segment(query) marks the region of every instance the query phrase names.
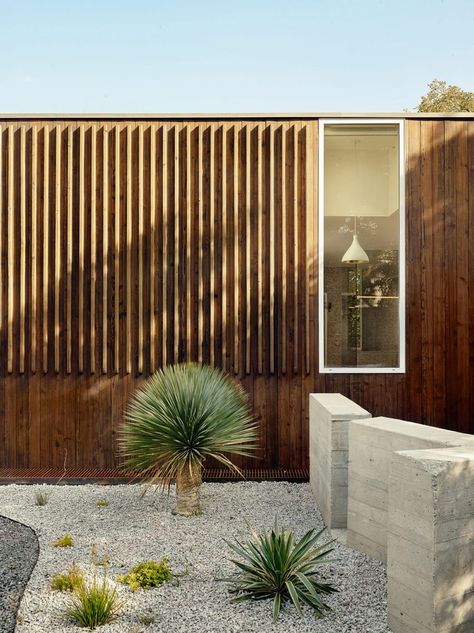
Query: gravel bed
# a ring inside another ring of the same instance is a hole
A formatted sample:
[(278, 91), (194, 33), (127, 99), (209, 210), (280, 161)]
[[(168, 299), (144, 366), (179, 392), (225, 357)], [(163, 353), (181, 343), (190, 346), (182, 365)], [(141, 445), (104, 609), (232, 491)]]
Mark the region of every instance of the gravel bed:
[[(322, 527), (322, 520), (315, 506), (309, 485), (274, 482), (208, 483), (203, 485), (203, 516), (187, 518), (172, 515), (174, 488), (169, 495), (157, 492), (141, 497), (139, 485), (109, 486), (25, 486), (13, 485), (0, 487), (0, 513), (32, 527), (39, 537), (40, 555), (22, 599), (18, 616), (17, 633), (71, 632), (80, 630), (61, 614), (69, 596), (50, 589), (51, 576), (64, 571), (74, 561), (92, 574), (91, 549), (94, 544), (100, 553), (110, 556), (109, 578), (113, 581), (132, 566), (144, 560), (157, 560), (166, 554), (174, 574), (181, 574), (174, 582), (149, 591), (141, 590), (134, 592), (118, 583), (118, 590), (127, 601), (119, 620), (98, 629), (104, 633), (186, 632), (239, 633), (262, 632), (297, 633), (387, 633), (386, 577), (384, 565), (337, 543), (330, 563), (324, 569), (324, 574), (340, 591), (327, 599), (333, 610), (325, 620), (317, 620), (309, 609), (300, 617), (293, 606), (287, 607), (274, 626), (271, 622), (271, 604), (264, 602), (235, 605), (230, 602), (227, 585), (214, 579), (235, 570), (228, 561), (230, 553), (223, 539), (245, 534), (247, 522), (257, 529), (272, 527), (276, 515), (280, 525), (292, 527), (299, 536), (309, 529)], [(73, 548), (54, 548), (51, 543), (64, 534), (71, 534), (75, 540)], [(35, 492), (40, 488), (50, 496), (46, 506), (35, 506)], [(154, 619), (148, 626), (140, 622), (144, 615)], [(97, 507), (96, 502), (103, 499), (109, 502), (108, 507)]]
[(0, 567), (1, 571), (0, 580), (0, 633), (11, 633), (15, 628), (16, 616), (20, 600), (33, 568), (38, 558), (39, 550), (38, 539), (32, 529), (8, 518), (0, 516)]

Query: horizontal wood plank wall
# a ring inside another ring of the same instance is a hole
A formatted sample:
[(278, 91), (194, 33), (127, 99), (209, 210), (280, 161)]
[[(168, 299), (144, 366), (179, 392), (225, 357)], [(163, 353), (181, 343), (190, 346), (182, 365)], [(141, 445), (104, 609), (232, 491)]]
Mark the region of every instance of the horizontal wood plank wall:
[[(115, 466), (117, 430), (129, 395), (152, 372), (164, 364), (192, 360), (222, 366), (245, 386), (261, 426), (260, 466), (300, 467), (308, 464), (308, 394), (313, 391), (340, 391), (378, 415), (389, 415), (472, 432), (474, 408), (474, 249), (470, 243), (474, 234), (474, 122), (437, 120), (406, 122), (407, 268), (407, 375), (320, 375), (317, 370), (317, 121), (39, 121), (0, 122), (0, 466)], [(254, 466), (256, 462), (241, 460), (241, 466)]]

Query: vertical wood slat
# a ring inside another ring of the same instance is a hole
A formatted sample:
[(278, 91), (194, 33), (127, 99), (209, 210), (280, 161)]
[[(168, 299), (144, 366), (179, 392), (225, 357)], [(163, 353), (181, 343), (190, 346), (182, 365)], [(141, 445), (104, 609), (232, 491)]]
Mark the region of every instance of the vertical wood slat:
[(312, 277), (314, 273), (314, 249), (315, 237), (313, 233), (314, 191), (314, 180), (316, 171), (313, 159), (314, 155), (314, 125), (311, 123), (305, 127), (305, 161), (306, 167), (305, 194), (305, 201), (303, 209), (303, 215), (305, 219), (305, 312), (305, 371), (308, 376), (311, 371), (310, 322), (310, 315), (312, 286)]
[(162, 301), (163, 305), (162, 312), (162, 363), (164, 367), (168, 362), (167, 346), (168, 340), (168, 302), (167, 298), (168, 284), (168, 218), (169, 214), (168, 203), (168, 134), (169, 128), (165, 123), (162, 128), (162, 201), (162, 225), (163, 239), (162, 262)]
[(157, 237), (156, 232), (156, 126), (152, 124), (150, 130), (150, 213), (150, 265), (151, 269), (150, 274), (150, 293), (149, 297), (150, 301), (150, 371), (154, 372), (156, 368), (156, 269), (157, 265), (156, 248)]
[(125, 367), (127, 373), (131, 373), (132, 369), (132, 272), (132, 175), (132, 140), (131, 125), (127, 123), (126, 130), (126, 284), (126, 324), (125, 328), (126, 332), (126, 360)]
[(43, 265), (43, 309), (42, 313), (43, 325), (43, 344), (42, 348), (43, 368), (44, 373), (48, 373), (48, 337), (49, 327), (48, 329), (49, 311), (48, 307), (49, 299), (49, 203), (49, 126), (44, 126), (43, 159)]
[(74, 290), (72, 286), (73, 254), (73, 134), (72, 127), (68, 125), (67, 130), (67, 252), (66, 273), (67, 277), (66, 284), (66, 371), (69, 375), (72, 370), (72, 298)]
[(20, 329), (19, 342), (19, 350), (20, 354), (19, 365), (19, 371), (22, 375), (25, 371), (25, 341), (26, 337), (25, 326), (26, 298), (26, 260), (27, 256), (26, 247), (26, 192), (27, 188), (26, 173), (26, 133), (25, 126), (21, 124), (20, 129), (20, 314), (19, 325)]
[(281, 327), (281, 370), (282, 374), (286, 374), (287, 368), (287, 310), (288, 312), (287, 298), (287, 199), (286, 177), (287, 171), (287, 145), (288, 123), (282, 124), (282, 138), (281, 161), (282, 178), (281, 209), (281, 237), (282, 285)]
[(97, 253), (97, 209), (96, 190), (97, 166), (96, 162), (97, 148), (97, 131), (94, 123), (91, 128), (91, 210), (90, 233), (90, 265), (91, 269), (90, 280), (90, 372), (95, 373), (96, 347), (96, 303)]
[(14, 129), (12, 124), (8, 129), (8, 137), (7, 190), (7, 229), (8, 233), (7, 244), (7, 276), (8, 291), (7, 308), (7, 332), (8, 336), (7, 365), (9, 374), (13, 372), (13, 361), (14, 347), (13, 334), (14, 312), (14, 283), (15, 279), (14, 270), (14, 246), (15, 242), (14, 237)]
[(257, 217), (258, 251), (257, 256), (258, 260), (257, 267), (257, 306), (257, 361), (258, 373), (262, 375), (263, 369), (263, 260), (264, 256), (263, 243), (263, 185), (262, 152), (262, 127), (259, 123), (257, 126), (257, 167), (258, 171), (257, 178)]
[[(31, 317), (30, 365), (32, 373), (36, 373), (37, 367), (37, 341), (38, 285), (37, 256), (38, 240), (37, 236), (38, 226), (38, 208), (37, 203), (38, 199), (37, 182), (38, 154), (38, 141), (37, 126), (33, 126), (31, 132), (31, 151), (32, 155), (31, 164), (31, 170), (32, 174), (31, 179)], [(0, 221), (0, 236), (1, 234), (1, 219)], [(0, 155), (1, 153), (1, 144), (0, 146)]]
[(143, 302), (144, 296), (144, 247), (144, 212), (143, 205), (144, 201), (143, 172), (144, 149), (143, 144), (143, 125), (139, 123), (138, 130), (138, 373), (143, 373), (144, 320), (144, 306)]
[(212, 367), (215, 362), (215, 124), (212, 123), (210, 127), (210, 144), (209, 148), (210, 158), (210, 214), (209, 229), (210, 251), (210, 330), (209, 334), (210, 362)]
[(180, 213), (179, 198), (180, 194), (179, 185), (180, 180), (179, 167), (180, 162), (179, 141), (179, 137), (180, 125), (176, 123), (174, 126), (174, 185), (173, 191), (174, 205), (174, 260), (173, 269), (174, 277), (173, 281), (174, 293), (174, 334), (173, 361), (176, 364), (179, 360), (179, 274), (180, 254), (179, 250), (180, 234)]
[(203, 352), (204, 330), (204, 292), (203, 269), (204, 248), (203, 241), (203, 209), (202, 190), (203, 184), (202, 161), (202, 145), (203, 139), (202, 128), (201, 124), (198, 128), (198, 164), (197, 177), (198, 217), (198, 277), (197, 281), (198, 287), (198, 307), (199, 311), (198, 316), (198, 361), (202, 364)]
[(295, 123), (293, 127), (293, 224), (293, 233), (294, 255), (293, 269), (294, 305), (294, 333), (293, 356), (293, 372), (297, 374), (299, 366), (299, 357), (298, 353), (299, 347), (299, 313), (298, 304), (299, 294), (298, 290), (299, 276), (299, 220), (298, 195), (298, 180), (299, 176), (298, 167), (298, 133), (300, 126)]
[(204, 292), (203, 269), (204, 248), (203, 239), (204, 233), (203, 220), (204, 222), (203, 213), (203, 131), (202, 126), (198, 126), (198, 174), (197, 178), (198, 190), (198, 258), (198, 306), (199, 310), (198, 321), (198, 361), (202, 364), (203, 356), (204, 328)]
[(191, 128), (188, 124), (185, 128), (186, 140), (186, 320), (186, 360), (191, 362), (192, 325), (192, 304), (191, 300), (192, 292), (192, 263), (191, 259), (192, 255), (192, 242), (191, 219), (192, 215), (191, 202)]
[(54, 368), (57, 374), (60, 370), (60, 294), (61, 272), (62, 268), (61, 263), (61, 174), (61, 126), (56, 124), (55, 135), (55, 226), (54, 249)]
[(109, 252), (109, 237), (108, 233), (109, 229), (108, 223), (109, 219), (109, 191), (108, 172), (109, 150), (109, 134), (107, 126), (103, 126), (103, 169), (102, 198), (103, 202), (102, 247), (103, 272), (102, 291), (102, 374), (108, 373), (108, 298), (109, 276), (108, 262)]
[(246, 359), (246, 373), (250, 375), (251, 367), (251, 276), (250, 272), (251, 262), (251, 245), (250, 240), (251, 232), (251, 228), (250, 224), (251, 220), (250, 177), (251, 168), (250, 163), (250, 134), (248, 123), (245, 127), (245, 215), (246, 219), (245, 222), (246, 238), (245, 242), (246, 246), (246, 335), (245, 339)]
[(227, 125), (223, 123), (222, 130), (221, 172), (222, 174), (222, 200), (221, 204), (222, 212), (222, 266), (221, 277), (222, 299), (222, 356), (221, 365), (225, 371), (227, 368), (227, 279), (227, 172)]
[(239, 342), (240, 338), (239, 315), (239, 307), (241, 298), (240, 291), (241, 287), (240, 282), (239, 257), (240, 244), (239, 221), (239, 165), (240, 161), (239, 146), (239, 136), (241, 128), (241, 124), (237, 123), (234, 126), (234, 153), (233, 160), (234, 178), (233, 219), (234, 241), (233, 250), (234, 260), (234, 278), (233, 282), (234, 296), (234, 339), (233, 343), (234, 367), (234, 374), (238, 375), (240, 366), (239, 359)]
[(274, 375), (275, 369), (275, 287), (276, 283), (275, 274), (275, 250), (277, 243), (277, 234), (275, 228), (275, 130), (275, 126), (270, 123), (269, 128), (269, 193), (270, 197), (269, 204), (269, 269), (270, 284), (269, 309), (269, 335), (270, 339), (269, 346), (269, 353), (270, 373)]
[(84, 191), (85, 179), (85, 129), (82, 123), (79, 127), (79, 208), (78, 229), (79, 233), (78, 238), (78, 264), (79, 268), (78, 275), (79, 275), (78, 288), (78, 368), (81, 374), (84, 370), (84, 279), (85, 273), (84, 269), (85, 263), (85, 195)]
[(114, 204), (115, 217), (114, 234), (114, 331), (114, 370), (117, 375), (120, 370), (120, 284), (121, 230), (120, 177), (120, 166), (121, 162), (120, 149), (121, 145), (120, 140), (121, 125), (116, 124), (115, 131), (115, 147), (114, 184), (115, 189)]

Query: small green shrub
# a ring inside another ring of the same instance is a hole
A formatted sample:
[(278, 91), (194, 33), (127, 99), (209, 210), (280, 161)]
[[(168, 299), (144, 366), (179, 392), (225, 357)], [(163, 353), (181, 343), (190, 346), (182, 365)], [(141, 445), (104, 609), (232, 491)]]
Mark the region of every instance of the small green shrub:
[(81, 569), (77, 565), (73, 563), (65, 573), (53, 576), (51, 583), (51, 587), (52, 589), (64, 592), (72, 592), (77, 590), (84, 585), (84, 575)]
[(140, 588), (144, 589), (148, 589), (159, 586), (165, 582), (171, 581), (172, 577), (167, 558), (163, 557), (159, 562), (154, 561), (144, 562), (140, 563), (131, 569), (124, 575), (119, 577), (119, 581), (130, 586), (130, 588), (134, 591)]
[(71, 535), (67, 534), (59, 538), (53, 543), (54, 547), (59, 547), (64, 548), (73, 546), (73, 538)]
[(100, 581), (95, 577), (91, 582), (80, 587), (73, 593), (69, 606), (66, 609), (66, 615), (73, 619), (79, 625), (93, 630), (97, 627), (111, 622), (117, 618), (125, 602), (118, 595), (116, 588), (110, 585), (105, 575)]
[(273, 622), (278, 618), (282, 605), (289, 601), (293, 602), (299, 613), (301, 613), (301, 603), (306, 604), (313, 609), (317, 617), (323, 617), (330, 608), (322, 600), (319, 594), (329, 594), (338, 590), (328, 584), (320, 582), (316, 569), (320, 565), (328, 562), (327, 557), (332, 550), (330, 542), (315, 546), (324, 529), (316, 534), (314, 529), (307, 532), (300, 540), (296, 541), (292, 530), (280, 528), (275, 521), (272, 531), (259, 534), (250, 528), (251, 538), (242, 542), (237, 541), (233, 544), (226, 541), (229, 546), (242, 560), (231, 560), (240, 569), (233, 577), (220, 579), (232, 584), (230, 592), (240, 594), (232, 600), (238, 602), (252, 600), (273, 599)]
[(44, 506), (48, 503), (49, 497), (49, 495), (45, 492), (40, 491), (36, 491), (35, 496), (35, 505), (38, 506)]
[(140, 623), (146, 626), (148, 626), (155, 622), (155, 617), (151, 615), (145, 614), (143, 616), (142, 614), (139, 618)]
[(109, 502), (107, 500), (103, 499), (96, 501), (96, 506), (99, 507), (105, 507), (109, 506)]
[(93, 544), (91, 548), (91, 559), (93, 564), (97, 566), (108, 567), (110, 563), (110, 558), (107, 552), (101, 555), (96, 544)]

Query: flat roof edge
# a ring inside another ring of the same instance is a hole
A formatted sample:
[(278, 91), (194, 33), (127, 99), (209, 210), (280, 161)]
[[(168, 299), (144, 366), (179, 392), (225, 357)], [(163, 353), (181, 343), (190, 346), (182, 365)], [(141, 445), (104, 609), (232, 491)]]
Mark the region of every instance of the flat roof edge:
[(0, 113), (0, 121), (20, 120), (308, 120), (349, 118), (412, 119), (474, 119), (474, 112), (444, 113), (414, 113), (410, 112), (396, 113), (375, 113), (309, 112), (298, 113), (293, 112), (289, 113)]

